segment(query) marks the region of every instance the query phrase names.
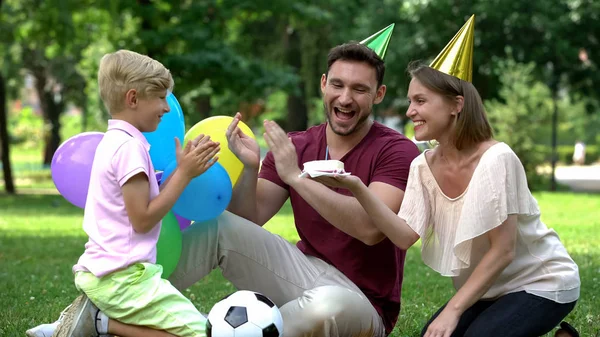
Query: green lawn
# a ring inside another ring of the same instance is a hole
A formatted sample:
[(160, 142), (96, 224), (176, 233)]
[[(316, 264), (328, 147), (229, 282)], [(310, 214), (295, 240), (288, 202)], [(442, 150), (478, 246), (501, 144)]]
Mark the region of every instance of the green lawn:
[[(0, 305), (0, 336), (23, 336), (26, 329), (37, 324), (55, 320), (60, 311), (75, 298), (76, 294), (70, 269), (82, 251), (86, 239), (81, 228), (82, 210), (72, 206), (59, 195), (28, 195), (8, 196), (0, 194)], [(583, 336), (595, 336), (600, 330), (600, 236), (596, 233), (600, 227), (600, 219), (598, 215), (600, 207), (600, 195), (592, 195), (561, 193), (542, 193), (536, 195), (544, 213), (544, 221), (558, 232), (570, 253), (579, 265), (582, 279), (582, 297), (576, 308), (567, 320), (577, 327)], [(452, 295), (451, 281), (435, 274), (421, 262), (418, 246), (408, 251), (403, 291), (401, 315), (393, 336), (417, 336), (420, 328), (431, 314)], [(235, 289), (216, 271), (184, 293), (203, 311), (207, 312), (216, 301)], [(293, 242), (298, 240), (289, 206), (286, 205), (282, 212), (270, 221), (265, 227)]]
[[(37, 190), (44, 189), (56, 190), (51, 178), (51, 172), (49, 167), (44, 167), (42, 163), (43, 159), (43, 151), (38, 148), (25, 148), (21, 146), (11, 146), (10, 153), (11, 163), (13, 179), (19, 190), (29, 190), (33, 189)], [(3, 172), (0, 172), (0, 190), (4, 190)], [(0, 162), (0, 167), (3, 165)]]

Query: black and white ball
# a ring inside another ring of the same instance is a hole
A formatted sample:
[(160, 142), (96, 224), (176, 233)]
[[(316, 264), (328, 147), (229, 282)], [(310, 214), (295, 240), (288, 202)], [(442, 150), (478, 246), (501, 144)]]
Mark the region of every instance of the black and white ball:
[(240, 290), (228, 296), (214, 305), (208, 314), (207, 331), (207, 337), (279, 337), (283, 336), (283, 320), (280, 312), (277, 306), (268, 298), (260, 293), (244, 290)]

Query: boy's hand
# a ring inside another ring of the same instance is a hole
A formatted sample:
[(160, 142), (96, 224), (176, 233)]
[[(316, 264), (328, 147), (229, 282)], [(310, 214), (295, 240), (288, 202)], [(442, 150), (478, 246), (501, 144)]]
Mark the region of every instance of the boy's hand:
[(200, 134), (194, 139), (188, 142), (184, 148), (182, 150), (181, 144), (178, 138), (176, 137), (175, 136), (176, 155), (176, 159), (177, 165), (178, 167), (181, 162), (181, 160), (184, 155), (193, 149), (201, 142), (205, 142), (209, 140), (210, 140), (210, 136), (206, 136), (202, 134)]
[(220, 151), (219, 143), (216, 143), (210, 140), (210, 137), (204, 137), (200, 139), (198, 138), (199, 140), (195, 146), (191, 143), (194, 141), (191, 141), (186, 144), (186, 148), (190, 146), (189, 150), (183, 149), (181, 160), (178, 166), (181, 171), (189, 178), (193, 178), (200, 175), (210, 168), (219, 158), (214, 156)]

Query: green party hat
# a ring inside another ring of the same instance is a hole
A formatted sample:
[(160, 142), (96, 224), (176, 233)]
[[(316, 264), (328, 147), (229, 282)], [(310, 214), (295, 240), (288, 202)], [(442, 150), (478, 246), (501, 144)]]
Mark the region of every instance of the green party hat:
[(384, 28), (360, 42), (360, 44), (363, 44), (375, 51), (376, 54), (383, 60), (385, 56), (387, 49), (395, 24), (394, 22), (388, 26)]

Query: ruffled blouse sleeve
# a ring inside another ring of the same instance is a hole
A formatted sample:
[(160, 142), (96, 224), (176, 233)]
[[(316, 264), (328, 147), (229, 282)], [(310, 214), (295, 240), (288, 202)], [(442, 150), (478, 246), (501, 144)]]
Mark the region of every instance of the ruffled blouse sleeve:
[(401, 218), (422, 238), (426, 235), (426, 232), (430, 226), (431, 207), (435, 207), (435, 203), (431, 200), (426, 188), (423, 179), (423, 166), (426, 165), (424, 152), (411, 163), (407, 185), (398, 216)]
[[(539, 215), (539, 209), (528, 188), (525, 172), (519, 159), (506, 144), (499, 143), (489, 149), (482, 156), (465, 193), (459, 197), (452, 199), (442, 193), (430, 171), (419, 170), (421, 183), (416, 184), (414, 195), (420, 194), (419, 201), (409, 199), (405, 208), (406, 195), (399, 215), (422, 237), (422, 259), (430, 267), (445, 276), (458, 276), (461, 270), (471, 267), (472, 248), (476, 239), (500, 225), (507, 219), (509, 214), (530, 215)], [(412, 186), (412, 180), (413, 170), (407, 186)]]
[(459, 270), (470, 266), (471, 249), (474, 239), (492, 230), (504, 223), (510, 214), (525, 215), (539, 215), (539, 208), (529, 192), (525, 171), (518, 157), (504, 144), (498, 144), (498, 151), (492, 151), (485, 159), (477, 169), (473, 177), (464, 201), (457, 226), (456, 236), (453, 251), (454, 255), (458, 261), (454, 261), (451, 275), (456, 276)]

